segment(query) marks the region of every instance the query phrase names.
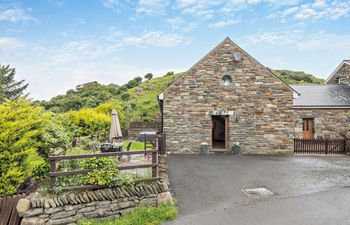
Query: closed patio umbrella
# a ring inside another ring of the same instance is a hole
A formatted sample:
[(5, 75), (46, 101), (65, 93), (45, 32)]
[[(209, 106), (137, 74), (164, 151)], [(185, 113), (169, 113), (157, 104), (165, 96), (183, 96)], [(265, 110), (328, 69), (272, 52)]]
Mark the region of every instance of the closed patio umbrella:
[(109, 138), (110, 142), (112, 142), (117, 139), (122, 137), (122, 133), (120, 124), (119, 120), (118, 115), (115, 109), (112, 109), (111, 118), (111, 124)]

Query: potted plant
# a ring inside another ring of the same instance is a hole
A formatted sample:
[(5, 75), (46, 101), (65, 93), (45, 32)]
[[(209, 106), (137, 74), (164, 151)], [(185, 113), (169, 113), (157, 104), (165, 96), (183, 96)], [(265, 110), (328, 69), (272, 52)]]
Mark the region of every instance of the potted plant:
[(239, 142), (235, 142), (232, 147), (232, 154), (239, 154), (241, 149), (240, 148), (240, 143)]

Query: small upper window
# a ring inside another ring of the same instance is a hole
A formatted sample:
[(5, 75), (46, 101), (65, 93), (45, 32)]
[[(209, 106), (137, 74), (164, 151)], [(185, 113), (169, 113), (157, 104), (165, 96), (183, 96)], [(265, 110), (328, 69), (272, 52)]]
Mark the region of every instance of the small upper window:
[(232, 77), (228, 75), (224, 75), (221, 79), (220, 83), (221, 83), (222, 86), (227, 86), (225, 87), (229, 86), (232, 86), (233, 82)]

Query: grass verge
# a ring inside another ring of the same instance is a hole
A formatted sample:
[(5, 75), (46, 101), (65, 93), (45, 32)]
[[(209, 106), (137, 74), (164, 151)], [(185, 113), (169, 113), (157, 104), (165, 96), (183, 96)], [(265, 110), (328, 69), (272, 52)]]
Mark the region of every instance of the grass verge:
[(82, 220), (78, 222), (78, 225), (160, 225), (162, 222), (174, 220), (177, 215), (177, 209), (173, 206), (169, 204), (165, 204), (157, 207), (149, 207), (141, 206), (136, 209), (132, 212), (125, 215), (117, 219), (97, 220)]

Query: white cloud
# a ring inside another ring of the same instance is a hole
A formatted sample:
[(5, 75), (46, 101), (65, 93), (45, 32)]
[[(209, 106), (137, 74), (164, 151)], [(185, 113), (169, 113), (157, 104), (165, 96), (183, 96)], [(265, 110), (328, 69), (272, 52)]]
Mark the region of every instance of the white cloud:
[(102, 3), (104, 7), (112, 9), (117, 8), (119, 5), (119, 1), (117, 0), (102, 0)]
[(136, 12), (141, 14), (152, 15), (160, 15), (165, 14), (166, 10), (166, 8), (169, 4), (169, 0), (139, 0), (138, 5), (136, 9)]
[(266, 44), (266, 43), (274, 45), (286, 45), (290, 44), (295, 43), (300, 39), (301, 35), (301, 31), (297, 30), (286, 30), (288, 31), (268, 32), (264, 32), (252, 35), (245, 37), (245, 41), (246, 45), (249, 45), (254, 44), (252, 45), (261, 44)]
[(143, 47), (153, 46), (156, 47), (162, 47), (166, 48), (173, 47), (180, 44), (185, 44), (189, 43), (189, 40), (182, 36), (177, 34), (168, 34), (161, 31), (154, 31), (152, 32), (147, 32), (143, 34), (140, 36), (130, 36), (123, 38), (123, 43), (126, 45), (136, 46)]
[(295, 19), (304, 21), (308, 20), (312, 20), (327, 19), (336, 20), (342, 17), (349, 16), (350, 12), (350, 1), (336, 1), (318, 0), (314, 0), (314, 1), (285, 9), (281, 14), (282, 19), (286, 18), (291, 17)]
[(182, 14), (191, 15), (202, 18), (203, 19), (209, 19), (213, 17), (214, 17), (215, 11), (215, 7), (219, 5), (222, 5), (224, 3), (220, 0), (211, 0), (213, 1), (205, 0), (178, 0), (176, 4), (175, 8), (180, 10)]
[(309, 35), (305, 40), (304, 40), (297, 43), (297, 46), (302, 50), (324, 49), (327, 49), (350, 50), (350, 35), (343, 35), (331, 34), (324, 32), (320, 32)]
[(117, 13), (122, 13), (129, 5), (127, 4), (132, 2), (131, 1), (123, 2), (125, 1), (117, 0), (101, 0), (102, 4), (105, 8), (109, 9)]
[(3, 51), (6, 54), (7, 51), (12, 51), (17, 50), (25, 46), (22, 42), (15, 38), (9, 37), (0, 37), (0, 56)]
[(177, 16), (177, 17), (167, 19), (166, 22), (170, 25), (172, 29), (179, 30), (181, 30), (185, 32), (188, 32), (192, 30), (197, 26), (197, 22), (190, 21), (186, 21), (181, 17)]
[(339, 50), (350, 50), (350, 35), (341, 35), (328, 33), (323, 31), (317, 32), (309, 33), (305, 31), (297, 30), (286, 30), (288, 31), (271, 32), (267, 32), (259, 33), (254, 35), (246, 36), (244, 39), (244, 46), (249, 46), (253, 45), (258, 46), (266, 46), (270, 45), (274, 46), (293, 47), (303, 51), (310, 51), (323, 49), (332, 50), (338, 49)]
[(221, 28), (235, 24), (240, 23), (238, 22), (240, 21), (236, 20), (228, 19), (230, 20), (225, 20), (219, 21), (215, 23), (209, 24), (209, 26), (207, 27), (212, 28)]
[(25, 10), (19, 7), (9, 7), (11, 8), (2, 9), (0, 12), (0, 21), (20, 22), (23, 22), (32, 20), (36, 20), (36, 19), (28, 14), (27, 13)]

